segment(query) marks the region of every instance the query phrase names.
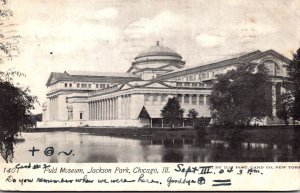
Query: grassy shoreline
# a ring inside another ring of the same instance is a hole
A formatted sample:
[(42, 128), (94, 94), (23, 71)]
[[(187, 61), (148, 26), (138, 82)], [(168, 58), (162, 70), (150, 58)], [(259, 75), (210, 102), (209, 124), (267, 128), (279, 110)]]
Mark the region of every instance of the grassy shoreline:
[[(199, 138), (199, 134), (198, 131), (192, 128), (172, 128), (174, 129), (166, 128), (139, 128), (129, 127), (123, 128), (101, 127), (69, 127), (67, 128), (37, 128), (27, 132), (46, 132), (63, 131), (87, 133), (94, 135), (104, 136), (119, 137), (133, 138), (142, 139), (165, 138)], [(292, 141), (296, 138), (300, 139), (300, 126), (292, 127), (294, 126), (267, 126), (261, 127), (250, 127), (244, 128), (240, 130), (239, 140), (250, 142), (258, 142), (263, 143), (267, 142), (276, 143), (288, 143)], [(236, 136), (233, 129), (223, 128), (215, 128), (211, 127), (206, 129), (206, 135), (201, 137), (212, 140), (224, 140), (226, 141), (238, 136)]]

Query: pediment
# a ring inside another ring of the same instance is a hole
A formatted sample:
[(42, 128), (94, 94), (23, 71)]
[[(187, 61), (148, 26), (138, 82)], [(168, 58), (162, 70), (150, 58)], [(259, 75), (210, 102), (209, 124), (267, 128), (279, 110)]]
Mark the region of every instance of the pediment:
[(285, 66), (289, 64), (290, 63), (290, 59), (289, 59), (284, 56), (273, 50), (269, 50), (269, 51), (264, 52), (251, 60), (248, 62), (261, 63), (262, 63), (269, 60), (276, 62), (277, 64), (281, 66)]
[(121, 90), (125, 90), (133, 88), (130, 86), (131, 85), (125, 84), (119, 89)]
[(53, 75), (50, 79), (49, 84), (50, 82), (50, 85), (55, 83), (56, 81), (57, 83), (57, 80)]
[(155, 88), (168, 88), (168, 87), (162, 84), (155, 82), (155, 83), (147, 85), (147, 86), (144, 87), (148, 88), (146, 87)]

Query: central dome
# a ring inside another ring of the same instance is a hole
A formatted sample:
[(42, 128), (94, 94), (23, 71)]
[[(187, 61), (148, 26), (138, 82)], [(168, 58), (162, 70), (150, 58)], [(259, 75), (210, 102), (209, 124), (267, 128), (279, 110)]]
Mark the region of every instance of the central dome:
[(153, 46), (147, 49), (142, 52), (136, 57), (135, 56), (135, 60), (146, 57), (153, 56), (171, 56), (175, 57), (179, 59), (182, 59), (182, 57), (177, 53), (173, 50), (167, 47), (161, 46), (160, 47), (159, 42), (158, 40), (156, 46)]
[(147, 80), (155, 78), (155, 77), (163, 75), (170, 72), (184, 67), (185, 63), (180, 55), (173, 50), (167, 47), (161, 46), (160, 46), (158, 40), (156, 46), (153, 46), (147, 49), (138, 55), (133, 62), (131, 66), (127, 72), (129, 72), (133, 74), (142, 78), (142, 80)]

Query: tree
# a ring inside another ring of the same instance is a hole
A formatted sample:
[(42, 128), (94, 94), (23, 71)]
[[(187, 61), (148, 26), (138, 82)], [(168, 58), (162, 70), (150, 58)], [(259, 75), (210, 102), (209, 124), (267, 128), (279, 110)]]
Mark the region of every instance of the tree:
[(284, 120), (286, 125), (288, 125), (288, 119), (292, 116), (293, 106), (293, 98), (290, 92), (286, 92), (282, 94), (281, 95), (279, 101), (277, 104), (276, 109), (276, 114), (278, 118)]
[[(24, 74), (20, 72), (12, 70), (6, 72), (0, 71), (0, 152), (2, 156), (6, 162), (12, 161), (13, 155), (13, 144), (15, 141), (15, 137), (25, 128), (32, 126), (33, 122), (33, 116), (30, 111), (34, 108), (33, 104), (37, 101), (35, 96), (31, 96), (29, 88), (22, 88), (14, 85), (13, 80), (14, 76), (24, 76)], [(14, 34), (16, 30), (12, 29), (14, 26), (10, 20), (14, 13), (9, 9), (6, 8), (7, 0), (0, 0), (0, 64), (4, 63), (5, 61), (10, 60), (19, 53), (19, 49), (18, 45), (20, 36)]]
[(236, 70), (229, 71), (225, 74), (218, 76), (217, 80), (213, 87), (212, 92), (209, 99), (210, 103), (210, 107), (214, 121), (222, 125), (231, 126), (242, 126), (249, 125), (252, 118), (259, 119), (272, 114), (271, 85), (268, 75), (268, 69), (262, 64), (257, 65), (255, 64), (243, 64), (245, 65), (238, 66)]
[(180, 104), (176, 97), (172, 97), (174, 98), (169, 98), (168, 101), (161, 111), (161, 116), (166, 122), (170, 124), (171, 128), (173, 128), (176, 123), (183, 118), (183, 116), (184, 110), (182, 109)]
[(15, 34), (16, 30), (12, 29), (14, 26), (11, 21), (10, 19), (13, 15), (13, 12), (9, 9), (6, 8), (7, 2), (6, 0), (0, 0), (0, 64), (4, 63), (7, 59), (12, 59), (15, 54), (16, 56), (19, 52), (18, 45), (20, 36)]
[(300, 117), (300, 47), (293, 55), (293, 59), (289, 65), (287, 67), (287, 71), (289, 76), (288, 78), (289, 84), (285, 84), (285, 88), (287, 92), (289, 92), (292, 96), (293, 100), (292, 105), (292, 110), (291, 115), (294, 121), (299, 119)]
[(188, 118), (192, 120), (193, 124), (193, 127), (196, 119), (197, 119), (198, 113), (194, 108), (191, 109), (189, 109), (188, 114), (187, 113)]
[(31, 111), (34, 107), (34, 103), (38, 100), (35, 96), (31, 96), (29, 88), (24, 88), (18, 87), (13, 84), (13, 76), (17, 75), (22, 76), (23, 74), (19, 72), (13, 71), (6, 72), (0, 72), (0, 140), (1, 144), (0, 151), (2, 155), (6, 162), (11, 161), (12, 157), (13, 150), (10, 148), (14, 148), (12, 144), (15, 140), (15, 137), (23, 130), (34, 125), (34, 117)]

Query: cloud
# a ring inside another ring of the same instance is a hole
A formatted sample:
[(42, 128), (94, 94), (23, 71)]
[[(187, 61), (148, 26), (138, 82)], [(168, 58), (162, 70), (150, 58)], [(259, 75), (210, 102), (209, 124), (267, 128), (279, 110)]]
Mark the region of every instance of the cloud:
[(96, 11), (95, 15), (94, 15), (96, 19), (101, 20), (99, 19), (116, 18), (118, 15), (118, 10), (114, 7), (107, 7), (107, 8), (97, 11)]
[(225, 39), (223, 37), (215, 35), (204, 34), (200, 34), (195, 37), (197, 43), (204, 47), (214, 47), (219, 45), (224, 44)]
[(142, 17), (126, 26), (126, 27), (124, 31), (125, 35), (129, 36), (136, 37), (146, 36), (152, 34), (157, 34), (161, 33), (165, 31), (172, 31), (176, 30), (177, 31), (180, 29), (184, 29), (189, 22), (187, 22), (188, 18), (182, 15), (171, 13), (173, 12), (167, 11), (163, 11), (152, 18), (150, 18)]
[(74, 18), (79, 18), (84, 20), (88, 19), (89, 20), (94, 20), (101, 21), (107, 19), (114, 19), (118, 16), (119, 12), (117, 8), (113, 7), (106, 7), (106, 8), (98, 10), (96, 9), (91, 9), (90, 11), (86, 11), (82, 10), (79, 12), (74, 10), (73, 12), (72, 10), (72, 14)]

